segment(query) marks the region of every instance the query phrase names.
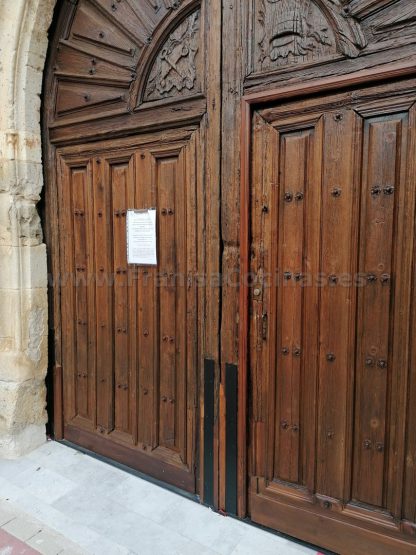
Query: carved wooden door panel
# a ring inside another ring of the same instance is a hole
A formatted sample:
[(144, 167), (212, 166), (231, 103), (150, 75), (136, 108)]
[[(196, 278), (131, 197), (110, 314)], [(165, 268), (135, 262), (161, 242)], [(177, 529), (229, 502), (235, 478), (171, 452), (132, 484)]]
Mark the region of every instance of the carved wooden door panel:
[[(177, 133), (168, 140), (157, 135), (152, 137), (154, 145), (119, 144), (117, 149), (102, 144), (96, 149), (74, 154), (68, 151), (60, 152), (59, 211), (61, 226), (61, 258), (64, 391), (64, 434), (66, 439), (113, 458), (189, 491), (195, 491), (195, 458), (197, 390), (197, 302), (194, 276), (197, 269), (197, 181), (195, 172), (197, 131), (190, 133)], [(130, 207), (157, 208), (158, 267), (142, 267), (127, 265), (126, 212)]]
[(416, 432), (410, 417), (414, 414), (415, 357), (414, 318), (415, 263), (414, 252), (416, 111), (414, 81), (286, 104), (254, 112), (252, 126), (251, 233), (251, 272), (258, 277), (251, 291), (250, 358), (251, 429), (249, 502), (252, 520), (341, 553), (359, 555), (415, 552), (414, 526), (416, 512), (414, 451)]

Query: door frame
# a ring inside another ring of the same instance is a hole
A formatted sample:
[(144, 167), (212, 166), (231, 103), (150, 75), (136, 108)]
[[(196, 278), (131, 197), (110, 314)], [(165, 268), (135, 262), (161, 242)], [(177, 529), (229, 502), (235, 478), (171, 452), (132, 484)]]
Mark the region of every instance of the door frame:
[(289, 101), (295, 97), (302, 97), (318, 93), (332, 92), (337, 90), (368, 85), (381, 81), (385, 82), (416, 75), (416, 60), (403, 63), (391, 63), (384, 66), (362, 70), (346, 74), (314, 79), (308, 82), (302, 82), (269, 90), (246, 94), (242, 97), (241, 110), (240, 208), (240, 281), (239, 304), (239, 361), (238, 384), (238, 439), (237, 443), (238, 459), (237, 467), (238, 517), (243, 518), (247, 517), (248, 479), (248, 465), (247, 467), (249, 437), (247, 431), (249, 427), (248, 416), (248, 364), (249, 304), (250, 300), (248, 279), (250, 264), (250, 199), (251, 177), (251, 141), (252, 137), (251, 128), (252, 116), (255, 108), (273, 102), (285, 100)]

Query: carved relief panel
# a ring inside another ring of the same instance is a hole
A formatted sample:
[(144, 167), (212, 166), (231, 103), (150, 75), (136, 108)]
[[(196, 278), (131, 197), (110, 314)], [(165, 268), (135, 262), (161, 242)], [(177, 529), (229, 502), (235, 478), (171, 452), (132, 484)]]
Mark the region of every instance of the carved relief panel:
[(250, 17), (252, 22), (251, 72), (257, 73), (280, 70), (296, 65), (312, 64), (338, 58), (342, 56), (356, 57), (366, 45), (366, 41), (358, 23), (345, 8), (345, 3), (340, 0), (252, 0)]
[(160, 50), (150, 72), (143, 96), (143, 102), (157, 100), (163, 98), (188, 96), (201, 91), (200, 50), (200, 11), (198, 10), (186, 18), (170, 35)]
[(204, 59), (202, 10), (199, 3), (188, 0), (80, 0), (77, 4), (66, 6), (68, 24), (56, 46), (53, 65), (56, 103), (55, 112), (52, 116), (55, 121), (80, 120), (98, 116), (131, 113), (139, 104), (200, 95), (203, 90)]
[(283, 65), (327, 57), (336, 54), (335, 38), (328, 22), (320, 10), (309, 0), (261, 0), (258, 20), (263, 36), (258, 43), (260, 51), (258, 61), (263, 69), (276, 64)]

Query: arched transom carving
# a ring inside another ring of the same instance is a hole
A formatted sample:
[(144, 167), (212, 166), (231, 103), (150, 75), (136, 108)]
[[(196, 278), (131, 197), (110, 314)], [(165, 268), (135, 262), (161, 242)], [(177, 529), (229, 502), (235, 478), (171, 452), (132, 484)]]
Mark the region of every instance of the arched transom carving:
[(366, 41), (358, 23), (349, 12), (342, 0), (254, 0), (253, 9), (255, 36), (252, 63), (254, 71), (270, 71), (282, 66), (289, 66), (295, 64), (309, 63), (338, 57), (342, 55), (355, 58), (366, 45)]
[(201, 67), (202, 62), (199, 3), (194, 0), (79, 0), (79, 2), (63, 9), (59, 23), (59, 36), (52, 52), (53, 88), (56, 101), (54, 113), (50, 113), (50, 122), (64, 122), (133, 111), (137, 105), (176, 97), (181, 98), (201, 93)]

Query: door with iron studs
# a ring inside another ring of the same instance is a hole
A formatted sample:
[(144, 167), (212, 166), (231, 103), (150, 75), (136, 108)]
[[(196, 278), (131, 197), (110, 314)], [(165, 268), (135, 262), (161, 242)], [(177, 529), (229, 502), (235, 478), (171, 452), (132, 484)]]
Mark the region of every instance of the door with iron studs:
[[(258, 279), (251, 293), (250, 346), (251, 443), (249, 499), (252, 520), (330, 547), (341, 553), (415, 553), (416, 545), (406, 533), (415, 516), (412, 454), (415, 440), (409, 369), (414, 363), (414, 254), (416, 122), (414, 80), (399, 85), (362, 89), (255, 110), (252, 121), (251, 192), (251, 271)], [(377, 534), (397, 539), (397, 545), (377, 545)]]
[[(218, 210), (218, 193), (213, 187), (219, 152), (207, 154), (206, 145), (213, 142), (219, 131), (219, 67), (218, 12), (215, 2), (159, 0), (81, 0), (77, 2), (63, 2), (58, 11), (50, 50), (46, 83), (44, 126), (48, 175), (48, 241), (54, 284), (51, 299), (54, 311), (51, 323), (55, 337), (55, 436), (195, 495), (200, 492), (202, 450), (198, 450), (204, 357), (207, 350), (218, 349), (218, 290), (197, 288), (197, 276), (218, 272), (219, 248), (215, 226)], [(156, 264), (128, 260), (128, 219), (131, 210), (156, 212)], [(218, 77), (209, 80), (210, 70)]]
[[(61, 275), (74, 276), (74, 280), (66, 279), (61, 288), (63, 364), (65, 369), (63, 399), (65, 419), (65, 438), (75, 443), (101, 450), (104, 454), (187, 490), (195, 491), (196, 374), (197, 298), (192, 276), (196, 270), (196, 210), (197, 185), (194, 171), (196, 132), (172, 134), (168, 143), (159, 142), (153, 146), (122, 142), (115, 149), (104, 144), (89, 152), (58, 154), (60, 194), (59, 198), (62, 265)], [(158, 266), (138, 266), (127, 263), (126, 211), (132, 207), (157, 208)]]

